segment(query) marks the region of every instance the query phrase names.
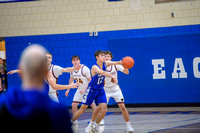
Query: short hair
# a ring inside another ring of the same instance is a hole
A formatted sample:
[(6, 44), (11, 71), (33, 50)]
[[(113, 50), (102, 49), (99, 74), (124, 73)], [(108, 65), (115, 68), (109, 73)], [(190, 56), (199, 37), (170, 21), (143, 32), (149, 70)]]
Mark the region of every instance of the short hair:
[(48, 71), (47, 66), (47, 59), (45, 53), (46, 55), (46, 49), (43, 47), (39, 45), (35, 44), (35, 45), (28, 46), (23, 52), (20, 59), (19, 67), (24, 71), (24, 75), (26, 74), (28, 76), (33, 78), (37, 78), (41, 80), (43, 80), (42, 78), (47, 72)]
[(80, 57), (76, 55), (75, 55), (71, 57), (71, 61), (75, 58), (79, 59), (80, 61)]
[(112, 58), (113, 58), (113, 54), (109, 51), (105, 51), (104, 54), (107, 55), (109, 54), (111, 57)]
[(95, 53), (95, 59), (97, 55), (98, 57), (100, 54), (104, 54), (104, 51), (100, 50), (97, 50)]
[(52, 56), (53, 55), (49, 52), (46, 52), (46, 54), (48, 54)]

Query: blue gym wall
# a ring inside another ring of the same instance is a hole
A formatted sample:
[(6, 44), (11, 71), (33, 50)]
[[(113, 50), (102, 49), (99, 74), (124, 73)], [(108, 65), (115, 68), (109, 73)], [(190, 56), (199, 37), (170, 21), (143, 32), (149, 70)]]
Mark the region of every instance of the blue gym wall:
[[(125, 103), (130, 104), (157, 103), (200, 103), (200, 79), (192, 77), (192, 60), (186, 61), (186, 72), (188, 72), (188, 79), (173, 79), (168, 76), (172, 73), (173, 69), (175, 57), (179, 58), (179, 54), (175, 54), (169, 59), (167, 53), (163, 53), (164, 51), (173, 47), (178, 48), (182, 45), (174, 43), (171, 45), (161, 44), (157, 41), (148, 41), (155, 36), (157, 40), (159, 40), (160, 37), (163, 42), (163, 36), (170, 37), (167, 39), (178, 36), (179, 39), (192, 35), (197, 35), (197, 40), (195, 40), (195, 57), (200, 57), (200, 42), (196, 42), (200, 39), (200, 25), (189, 25), (185, 26), (179, 26), (159, 28), (137, 29), (129, 30), (109, 31), (99, 32), (97, 36), (90, 37), (88, 33), (59, 34), (51, 35), (24, 36), (18, 37), (5, 37), (6, 47), (7, 67), (7, 71), (12, 70), (17, 68), (20, 55), (23, 49), (30, 44), (37, 43), (46, 47), (48, 51), (53, 54), (53, 60), (52, 64), (55, 64), (64, 67), (72, 66), (71, 61), (71, 56), (75, 55), (79, 55), (81, 59), (81, 63), (86, 65), (90, 68), (95, 61), (94, 54), (95, 50), (111, 50), (114, 55), (114, 59), (120, 59), (128, 54), (134, 58), (136, 62), (134, 67), (130, 71), (130, 75), (125, 75), (119, 72), (119, 83), (125, 98)], [(173, 60), (169, 63), (169, 67), (165, 66), (165, 69), (172, 69), (172, 71), (165, 73), (168, 75), (166, 80), (152, 80), (153, 68), (151, 61), (155, 57), (159, 59), (166, 58), (169, 60)], [(59, 98), (60, 102), (68, 106), (71, 105), (75, 90), (71, 90), (69, 96), (65, 98), (64, 91), (59, 91)], [(8, 76), (8, 85), (20, 85), (20, 80), (17, 74)], [(69, 74), (66, 73), (59, 77), (58, 83), (63, 84), (68, 84)], [(148, 48), (151, 48), (154, 53), (152, 56), (144, 58), (144, 54), (140, 60), (140, 55), (142, 52), (146, 53)], [(135, 41), (135, 39), (139, 39), (138, 43), (141, 43), (141, 47), (148, 47), (144, 49), (138, 49), (138, 45), (130, 45), (127, 40)], [(182, 91), (180, 86), (176, 91), (177, 86), (176, 83), (187, 82), (186, 87), (182, 86), (185, 91)], [(147, 66), (148, 70), (143, 66), (138, 66), (137, 62)], [(108, 105), (116, 104), (112, 98)], [(170, 82), (171, 86), (164, 86)], [(190, 56), (191, 51), (185, 56)], [(187, 43), (185, 43), (183, 47), (187, 47)], [(160, 49), (155, 49), (158, 45)], [(143, 61), (148, 63), (140, 63)], [(186, 59), (183, 59), (183, 64)], [(120, 40), (122, 44), (119, 44)], [(148, 45), (144, 44), (148, 42)], [(192, 58), (194, 55), (191, 56), (191, 60)], [(161, 48), (164, 47), (164, 50)]]

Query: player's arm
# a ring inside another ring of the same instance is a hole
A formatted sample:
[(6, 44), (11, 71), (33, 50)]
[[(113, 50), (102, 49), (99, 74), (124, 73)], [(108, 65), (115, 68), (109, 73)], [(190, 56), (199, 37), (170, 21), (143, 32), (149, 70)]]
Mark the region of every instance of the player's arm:
[[(114, 78), (113, 77), (115, 76), (113, 76), (107, 72), (106, 72), (101, 69), (98, 69), (100, 68), (95, 65), (94, 64), (91, 70), (92, 74), (93, 73), (98, 73), (106, 77)], [(93, 74), (93, 75), (94, 75), (95, 74)]]
[[(84, 89), (79, 92), (82, 94), (84, 94), (88, 86), (88, 84)], [(89, 81), (90, 82), (91, 81), (91, 77), (87, 78)]]
[(73, 71), (78, 70), (81, 68), (81, 65), (76, 66), (78, 67), (70, 67), (64, 68), (63, 67), (62, 72), (68, 72), (68, 73)]
[[(69, 84), (73, 83), (74, 79), (73, 77), (70, 77), (69, 82)], [(70, 88), (66, 90), (65, 95), (67, 98), (70, 90), (70, 89)]]
[(105, 61), (105, 62), (107, 66), (112, 65), (122, 65), (122, 61)]
[(91, 70), (91, 71), (93, 74), (94, 76), (94, 73), (98, 73), (106, 77), (109, 77), (114, 79), (114, 83), (117, 83), (118, 82), (116, 78), (107, 72), (106, 72), (101, 69), (98, 69), (100, 68), (95, 65), (94, 64)]
[(125, 74), (129, 74), (129, 70), (126, 68), (123, 69), (125, 70), (121, 71)]
[(8, 74), (21, 73), (22, 71), (18, 69), (14, 70), (12, 70), (7, 73)]
[(57, 84), (55, 80), (54, 81), (53, 77), (49, 71), (46, 76), (46, 78), (52, 88), (56, 90), (62, 90), (72, 88), (77, 88), (79, 85), (79, 83), (72, 83), (68, 85), (61, 85)]

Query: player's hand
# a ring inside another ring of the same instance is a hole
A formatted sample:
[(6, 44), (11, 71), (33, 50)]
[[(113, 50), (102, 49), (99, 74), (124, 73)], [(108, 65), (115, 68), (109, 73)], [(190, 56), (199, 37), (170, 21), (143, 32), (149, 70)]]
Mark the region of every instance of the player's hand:
[(81, 64), (77, 65), (79, 66), (74, 67), (74, 70), (79, 70), (81, 68)]
[(11, 74), (19, 72), (16, 70), (12, 70), (10, 71), (6, 74)]
[(85, 90), (80, 90), (79, 94), (80, 92), (80, 94), (84, 94), (86, 90), (84, 89)]
[(0, 92), (3, 90), (1, 86), (0, 88)]
[(70, 88), (78, 88), (80, 84), (76, 82), (77, 83), (72, 83), (70, 84)]
[(117, 84), (118, 82), (117, 78), (113, 76), (112, 80), (113, 79), (114, 80), (114, 84)]
[(71, 89), (67, 89), (66, 93), (65, 91), (65, 96), (68, 97), (69, 91)]
[(122, 60), (121, 60), (119, 61), (118, 61), (121, 66), (122, 64)]

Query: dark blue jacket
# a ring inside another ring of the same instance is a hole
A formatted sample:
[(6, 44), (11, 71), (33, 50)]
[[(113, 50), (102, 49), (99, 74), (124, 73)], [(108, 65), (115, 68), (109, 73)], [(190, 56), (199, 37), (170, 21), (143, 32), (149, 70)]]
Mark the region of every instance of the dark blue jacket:
[(0, 130), (2, 133), (11, 131), (18, 132), (35, 132), (60, 133), (72, 133), (70, 118), (70, 116), (66, 108), (60, 104), (55, 102), (50, 99), (46, 93), (37, 91), (33, 89), (29, 91), (25, 91), (23, 90), (19, 87), (13, 87), (8, 89), (8, 92), (0, 96), (0, 126), (1, 126)]

